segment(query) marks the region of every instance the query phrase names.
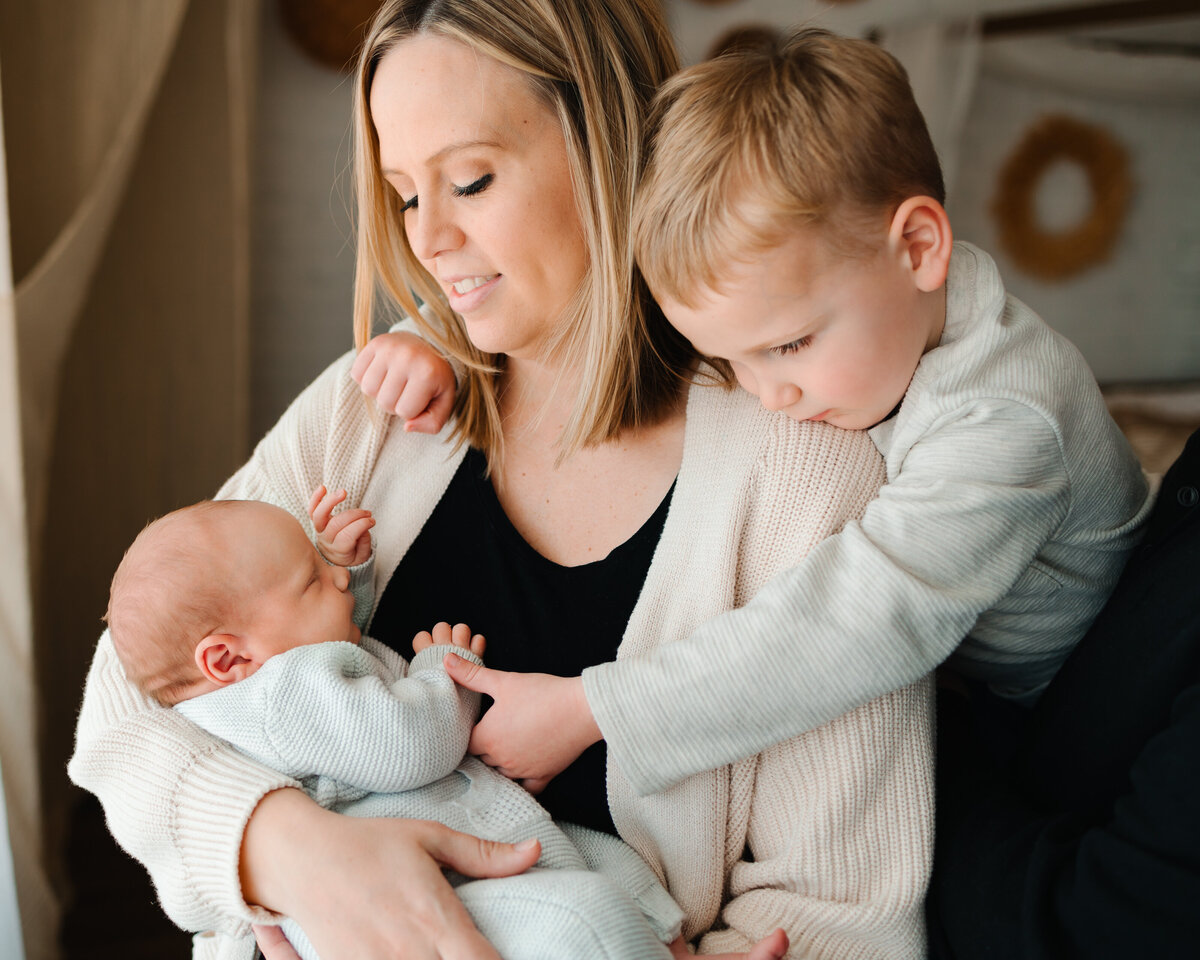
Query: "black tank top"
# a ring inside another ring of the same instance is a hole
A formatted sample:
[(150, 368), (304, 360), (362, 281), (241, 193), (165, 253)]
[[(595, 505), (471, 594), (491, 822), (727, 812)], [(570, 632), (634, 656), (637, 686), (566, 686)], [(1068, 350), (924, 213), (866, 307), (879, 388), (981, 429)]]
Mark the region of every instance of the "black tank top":
[[(464, 623), (487, 639), (485, 662), (496, 669), (578, 676), (585, 667), (613, 659), (638, 597), (663, 528), (671, 496), (671, 491), (640, 530), (601, 560), (575, 567), (563, 567), (543, 557), (522, 538), (504, 513), (489, 480), (484, 477), (487, 462), (481, 452), (470, 448), (438, 505), (394, 573), (381, 598), (369, 633), (411, 660), (413, 635), (441, 621)], [(549, 785), (538, 798), (554, 817), (616, 834), (606, 799), (606, 746), (597, 742)]]

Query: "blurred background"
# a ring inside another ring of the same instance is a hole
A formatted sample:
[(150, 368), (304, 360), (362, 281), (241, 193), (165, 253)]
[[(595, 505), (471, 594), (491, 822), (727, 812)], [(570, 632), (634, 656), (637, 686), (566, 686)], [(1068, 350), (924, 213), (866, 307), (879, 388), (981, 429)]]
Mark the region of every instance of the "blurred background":
[[(0, 0), (0, 223), (0, 494), (4, 565), (0, 590), (0, 958), (187, 957), (190, 940), (165, 921), (142, 869), (112, 843), (95, 800), (70, 786), (64, 774), (82, 685), (105, 607), (109, 578), (126, 545), (149, 518), (213, 493), (303, 386), (351, 343), (350, 306), (353, 269), (349, 62), (376, 0)], [(1150, 472), (1162, 472), (1200, 419), (1200, 8), (1196, 0), (1085, 3), (1059, 0), (662, 0), (686, 63), (772, 31), (807, 23), (875, 39), (907, 66), (945, 166), (954, 233), (994, 253), (1011, 290), (1081, 347)]]

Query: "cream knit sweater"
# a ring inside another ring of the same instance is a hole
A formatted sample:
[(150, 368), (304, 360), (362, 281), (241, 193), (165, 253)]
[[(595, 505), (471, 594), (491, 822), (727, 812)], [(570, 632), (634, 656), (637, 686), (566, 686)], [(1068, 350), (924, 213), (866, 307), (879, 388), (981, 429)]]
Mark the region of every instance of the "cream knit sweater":
[[(931, 698), (924, 680), (743, 762), (688, 778), (661, 794), (639, 798), (610, 758), (608, 785), (610, 807), (620, 833), (656, 871), (687, 914), (683, 931), (689, 939), (705, 933), (701, 951), (743, 949), (778, 925), (789, 931), (793, 956), (918, 958), (924, 955), (922, 904), (932, 850)], [(663, 533), (617, 657), (626, 658), (687, 636), (702, 622), (749, 599), (762, 584), (866, 507), (885, 475), (869, 436), (767, 414), (747, 394), (693, 386), (689, 395), (683, 461)], [(226, 914), (265, 920), (266, 914), (241, 900), (237, 861), (245, 822), (264, 793), (296, 783), (234, 751), (170, 711), (142, 697), (126, 682), (106, 633), (99, 642), (85, 691), (69, 773), (74, 782), (99, 796), (118, 842), (149, 869), (165, 911), (184, 929), (206, 930)], [(351, 354), (328, 368), (294, 403), (218, 496), (261, 499), (280, 505), (305, 521), (308, 494), (319, 482), (347, 488), (348, 498), (376, 514), (376, 597), (440, 498), (462, 458), (445, 439), (389, 430), (391, 421), (371, 414), (349, 374)]]

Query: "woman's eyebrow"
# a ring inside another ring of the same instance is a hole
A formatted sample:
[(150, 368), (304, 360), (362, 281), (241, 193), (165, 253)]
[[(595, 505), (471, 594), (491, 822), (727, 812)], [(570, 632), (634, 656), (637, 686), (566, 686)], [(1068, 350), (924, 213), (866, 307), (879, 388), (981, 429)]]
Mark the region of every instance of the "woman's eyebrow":
[[(503, 145), (498, 140), (490, 139), (475, 139), (451, 143), (442, 148), (422, 162), (426, 166), (430, 166), (442, 160), (447, 156), (453, 153), (468, 149), (484, 147), (499, 148)], [(405, 175), (403, 171), (390, 167), (382, 167), (381, 172), (384, 176)]]

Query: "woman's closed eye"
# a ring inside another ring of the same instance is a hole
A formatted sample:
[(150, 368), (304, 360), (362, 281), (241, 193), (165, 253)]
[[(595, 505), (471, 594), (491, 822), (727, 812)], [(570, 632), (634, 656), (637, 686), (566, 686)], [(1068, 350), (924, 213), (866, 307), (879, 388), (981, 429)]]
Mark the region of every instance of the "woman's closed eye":
[(457, 197), (467, 197), (474, 196), (482, 192), (490, 186), (494, 179), (494, 174), (488, 173), (463, 186), (453, 185), (451, 193)]
[[(494, 179), (494, 175), (489, 173), (463, 186), (451, 185), (451, 192), (453, 196), (462, 198), (474, 196), (480, 194), (490, 186)], [(411, 198), (403, 202), (402, 213), (418, 208), (418, 196), (414, 194)]]

